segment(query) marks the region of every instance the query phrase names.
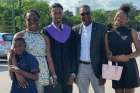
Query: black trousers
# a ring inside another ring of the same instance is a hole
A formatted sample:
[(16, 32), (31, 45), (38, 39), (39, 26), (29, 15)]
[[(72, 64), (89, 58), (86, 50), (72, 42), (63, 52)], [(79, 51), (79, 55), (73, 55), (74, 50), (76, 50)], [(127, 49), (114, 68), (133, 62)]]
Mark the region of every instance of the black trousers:
[(62, 92), (63, 93), (72, 93), (73, 89), (73, 86), (71, 85), (65, 84), (61, 84), (62, 88), (61, 86)]
[(73, 90), (73, 86), (71, 85), (65, 84), (67, 83), (61, 82), (63, 83), (58, 83), (56, 87), (49, 86), (45, 86), (44, 89), (45, 93), (72, 93)]

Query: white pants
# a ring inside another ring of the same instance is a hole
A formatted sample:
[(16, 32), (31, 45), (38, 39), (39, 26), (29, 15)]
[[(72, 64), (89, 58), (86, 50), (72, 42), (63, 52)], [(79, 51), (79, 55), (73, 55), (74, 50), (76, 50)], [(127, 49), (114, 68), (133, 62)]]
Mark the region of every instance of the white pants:
[(91, 81), (92, 88), (93, 88), (95, 93), (105, 93), (104, 85), (100, 86), (99, 84), (99, 80), (95, 75), (92, 68), (91, 64), (80, 64), (79, 66), (79, 70), (77, 78), (77, 82), (79, 89), (79, 93), (88, 93), (89, 91), (89, 87)]

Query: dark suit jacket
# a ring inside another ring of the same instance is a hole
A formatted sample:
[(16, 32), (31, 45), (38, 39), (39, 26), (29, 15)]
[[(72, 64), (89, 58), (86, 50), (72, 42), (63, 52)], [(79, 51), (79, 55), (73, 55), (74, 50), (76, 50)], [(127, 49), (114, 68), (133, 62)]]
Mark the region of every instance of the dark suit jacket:
[[(90, 50), (90, 55), (92, 67), (95, 74), (97, 78), (101, 78), (102, 69), (102, 65), (103, 63), (107, 63), (107, 59), (105, 49), (104, 38), (106, 30), (106, 27), (104, 25), (97, 23), (93, 22), (91, 37)], [(75, 49), (76, 53), (75, 54), (75, 59), (77, 62), (78, 63), (76, 69), (75, 67), (75, 72), (78, 73), (78, 68), (80, 60), (81, 43), (81, 39), (82, 27), (84, 25), (80, 24), (78, 25), (77, 25), (73, 27), (73, 31), (75, 32), (75, 46), (76, 44)]]

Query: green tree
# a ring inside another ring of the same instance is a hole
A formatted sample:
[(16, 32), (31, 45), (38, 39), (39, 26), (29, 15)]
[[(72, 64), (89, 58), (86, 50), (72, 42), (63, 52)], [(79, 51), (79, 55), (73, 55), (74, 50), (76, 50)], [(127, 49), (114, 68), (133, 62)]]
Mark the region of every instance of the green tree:
[[(0, 12), (1, 10), (0, 17), (0, 31), (5, 32), (13, 32), (13, 30), (10, 30), (14, 28), (13, 25), (13, 20), (15, 20), (16, 30), (16, 32), (21, 30), (20, 28), (21, 22), (23, 25), (23, 30), (25, 26), (24, 23), (24, 15), (27, 11), (31, 9), (35, 9), (39, 12), (41, 16), (40, 23), (40, 27), (42, 28), (47, 24), (49, 23), (51, 19), (49, 13), (49, 7), (48, 2), (39, 0), (21, 0), (22, 6), (21, 4), (21, 8), (19, 8), (19, 0), (1, 0), (0, 3)], [(12, 11), (16, 12), (15, 13), (14, 17), (12, 19)], [(21, 16), (23, 17), (20, 17)]]
[(102, 9), (98, 9), (100, 10), (96, 10), (92, 12), (92, 19), (93, 19), (97, 22), (99, 22), (105, 24), (107, 23), (108, 19), (106, 12)]
[(80, 23), (80, 16), (78, 14), (74, 16), (73, 17), (73, 13), (70, 11), (66, 10), (64, 13), (63, 22), (67, 23), (68, 25), (73, 26)]
[(74, 16), (68, 17), (70, 16), (64, 16), (63, 21), (64, 22), (69, 25), (72, 26), (73, 26), (80, 23), (80, 17), (78, 16)]
[(107, 24), (112, 23), (114, 22), (114, 18), (116, 13), (116, 10), (111, 10), (113, 11), (106, 11), (106, 12), (108, 19), (107, 17), (108, 21), (107, 19)]
[(5, 0), (1, 0), (0, 3), (0, 12), (1, 10), (0, 17), (0, 32), (12, 32), (13, 31), (13, 27), (12, 24), (13, 26), (12, 20), (13, 22), (12, 15), (11, 10), (12, 12), (11, 8), (12, 10), (12, 4), (10, 3), (13, 3), (8, 1), (6, 2)]
[(140, 22), (140, 12), (136, 17), (135, 15), (135, 20), (138, 22)]
[(40, 14), (41, 15), (40, 24), (41, 29), (42, 28), (49, 23), (50, 23), (51, 20), (50, 15), (49, 11), (50, 13), (49, 8), (48, 2), (44, 1), (32, 0), (24, 0), (23, 3), (22, 7), (23, 17), (24, 19), (24, 15), (28, 10), (33, 9), (37, 10)]

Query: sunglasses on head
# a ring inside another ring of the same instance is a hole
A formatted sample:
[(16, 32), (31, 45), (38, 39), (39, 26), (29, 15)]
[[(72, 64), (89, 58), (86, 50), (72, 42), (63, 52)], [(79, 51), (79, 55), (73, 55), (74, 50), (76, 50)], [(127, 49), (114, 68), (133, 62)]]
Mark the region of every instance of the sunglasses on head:
[(84, 12), (80, 14), (82, 15), (80, 16), (90, 15), (90, 12)]
[(29, 21), (39, 21), (39, 18), (33, 17), (31, 18), (26, 19)]

